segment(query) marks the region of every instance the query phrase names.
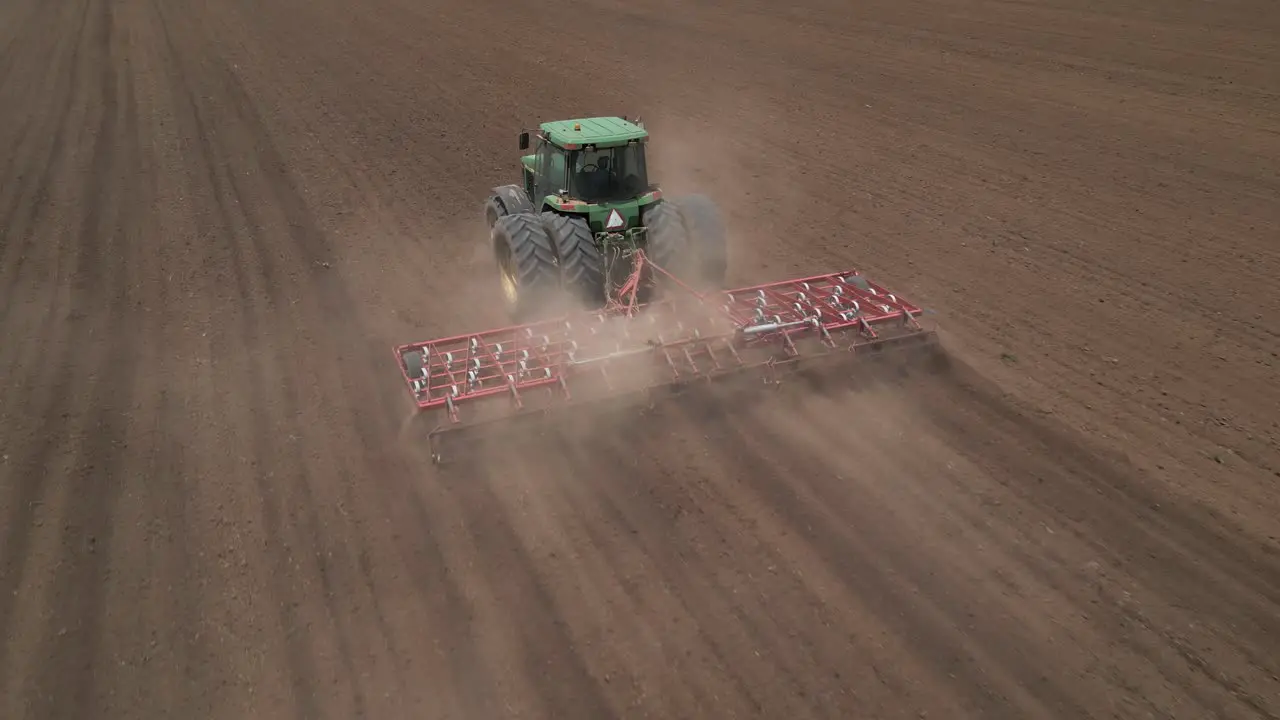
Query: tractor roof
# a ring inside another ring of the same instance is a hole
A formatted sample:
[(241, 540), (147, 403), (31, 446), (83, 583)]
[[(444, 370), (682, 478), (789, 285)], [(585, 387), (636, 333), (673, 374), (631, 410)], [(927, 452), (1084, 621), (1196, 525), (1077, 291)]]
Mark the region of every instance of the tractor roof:
[(547, 122), (540, 126), (543, 134), (556, 146), (593, 144), (599, 146), (619, 145), (632, 140), (647, 138), (648, 134), (644, 128), (634, 123), (618, 117), (596, 117)]

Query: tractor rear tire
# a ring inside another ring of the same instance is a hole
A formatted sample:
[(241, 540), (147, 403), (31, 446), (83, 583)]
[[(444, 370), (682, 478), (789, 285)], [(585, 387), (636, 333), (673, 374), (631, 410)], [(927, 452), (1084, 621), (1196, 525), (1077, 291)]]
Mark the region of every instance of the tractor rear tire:
[(484, 211), (486, 226), (491, 230), (499, 218), (506, 216), (508, 212), (501, 200), (496, 197), (488, 199), (485, 204)]
[(557, 255), (549, 233), (537, 214), (521, 212), (501, 216), (492, 227), (491, 238), (498, 267), (504, 304), (509, 315), (517, 322), (524, 322), (540, 314), (559, 293), (561, 286)]
[(642, 218), (647, 229), (646, 236), (646, 255), (659, 267), (683, 281), (687, 272), (688, 236), (677, 207), (665, 200), (644, 208)]
[(718, 208), (710, 198), (702, 195), (690, 195), (675, 201), (685, 228), (689, 253), (688, 263), (695, 269), (688, 280), (704, 289), (722, 289), (727, 275), (728, 255), (726, 228)]
[(600, 307), (604, 304), (606, 297), (604, 270), (604, 259), (595, 243), (595, 239), (586, 218), (575, 215), (563, 215), (549, 211), (543, 211), (542, 218), (558, 255), (563, 286), (593, 309)]

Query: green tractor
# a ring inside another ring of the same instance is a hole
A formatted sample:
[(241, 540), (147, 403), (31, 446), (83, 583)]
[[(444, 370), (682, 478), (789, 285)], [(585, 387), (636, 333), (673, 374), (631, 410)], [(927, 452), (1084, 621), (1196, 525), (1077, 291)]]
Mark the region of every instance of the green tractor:
[[(716, 206), (704, 195), (665, 200), (659, 187), (648, 179), (645, 150), (649, 136), (641, 122), (616, 117), (596, 117), (541, 123), (533, 153), (522, 157), (523, 183), (493, 188), (485, 204), (485, 214), (507, 311), (521, 323), (544, 315), (566, 294), (593, 309), (603, 306), (631, 273), (635, 250), (643, 250), (649, 260), (687, 284), (702, 289), (722, 287), (727, 267), (726, 233)], [(530, 133), (519, 134), (519, 150), (530, 149)], [(661, 283), (646, 283), (646, 293)]]

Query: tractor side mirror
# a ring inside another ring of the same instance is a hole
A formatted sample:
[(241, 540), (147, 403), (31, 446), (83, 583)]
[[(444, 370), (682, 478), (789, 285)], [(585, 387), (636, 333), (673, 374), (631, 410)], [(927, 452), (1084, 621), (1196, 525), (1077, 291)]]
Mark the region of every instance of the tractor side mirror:
[(530, 137), (528, 131), (520, 133), (519, 138), (519, 149), (524, 150), (528, 149), (530, 144)]

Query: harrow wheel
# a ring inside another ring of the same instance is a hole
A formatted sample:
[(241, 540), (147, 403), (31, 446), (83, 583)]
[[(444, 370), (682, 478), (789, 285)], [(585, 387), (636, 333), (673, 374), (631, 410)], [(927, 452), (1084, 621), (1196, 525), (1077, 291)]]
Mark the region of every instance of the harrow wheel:
[(580, 216), (568, 215), (547, 211), (542, 213), (542, 218), (559, 258), (562, 279), (565, 288), (574, 293), (592, 308), (601, 307), (606, 299), (604, 260), (594, 241), (594, 236), (586, 219)]
[(533, 213), (513, 213), (498, 218), (492, 228), (491, 238), (498, 267), (504, 305), (513, 319), (523, 321), (531, 318), (546, 310), (548, 302), (556, 296), (561, 286), (557, 255), (550, 235), (538, 215)]

